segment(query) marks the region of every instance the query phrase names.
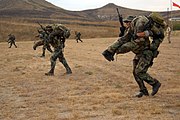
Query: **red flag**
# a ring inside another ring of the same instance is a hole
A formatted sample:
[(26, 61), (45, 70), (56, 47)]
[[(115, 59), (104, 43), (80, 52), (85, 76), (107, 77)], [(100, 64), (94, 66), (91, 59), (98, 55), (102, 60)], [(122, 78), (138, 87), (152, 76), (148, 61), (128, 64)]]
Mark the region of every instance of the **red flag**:
[(173, 2), (173, 6), (180, 8), (180, 5), (177, 4)]

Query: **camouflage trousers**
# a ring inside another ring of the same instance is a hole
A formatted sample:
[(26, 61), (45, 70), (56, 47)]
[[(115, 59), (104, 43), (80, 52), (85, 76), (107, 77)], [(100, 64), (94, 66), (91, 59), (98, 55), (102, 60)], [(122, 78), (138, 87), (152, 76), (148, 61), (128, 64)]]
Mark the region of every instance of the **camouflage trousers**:
[(14, 45), (16, 49), (17, 47), (14, 41), (8, 43), (10, 44), (9, 48), (13, 47), (11, 46)]
[(118, 54), (123, 54), (131, 51), (136, 54), (136, 55), (133, 61), (133, 74), (136, 81), (139, 86), (140, 90), (140, 91), (146, 89), (145, 84), (144, 86), (144, 81), (151, 85), (152, 87), (157, 81), (157, 80), (153, 78), (147, 73), (148, 69), (152, 64), (154, 57), (154, 55), (152, 51), (148, 49), (145, 48), (148, 46), (144, 46), (141, 44), (137, 43), (133, 41), (124, 43), (124, 44), (120, 41), (116, 41), (110, 46), (108, 48), (109, 51), (114, 51)]
[(121, 53), (126, 53), (131, 51), (135, 53), (135, 54), (139, 53), (143, 50), (147, 48), (148, 48), (150, 43), (149, 44), (149, 39), (145, 39), (141, 38), (143, 39), (136, 40), (122, 39), (124, 40), (119, 39), (113, 43), (113, 44), (108, 47), (108, 51), (112, 53), (123, 54)]
[(83, 42), (80, 37), (76, 37), (77, 44), (79, 40), (80, 41)]
[(149, 85), (153, 86), (157, 81), (156, 79), (150, 76), (147, 72), (149, 68), (150, 66), (151, 68), (152, 62), (154, 58), (153, 52), (150, 50), (145, 50), (140, 54), (136, 54), (136, 55), (133, 61), (133, 74), (136, 81), (139, 86), (140, 90), (141, 92), (141, 90), (145, 90), (146, 88), (144, 84), (144, 81), (148, 83)]
[(56, 65), (56, 61), (58, 57), (60, 59), (58, 60), (62, 63), (66, 70), (67, 75), (68, 74), (72, 73), (71, 69), (68, 64), (64, 56), (63, 52), (61, 48), (55, 48), (55, 49), (52, 56), (51, 56), (50, 60), (51, 64), (51, 68), (49, 72), (49, 73), (53, 73), (54, 75), (54, 70)]

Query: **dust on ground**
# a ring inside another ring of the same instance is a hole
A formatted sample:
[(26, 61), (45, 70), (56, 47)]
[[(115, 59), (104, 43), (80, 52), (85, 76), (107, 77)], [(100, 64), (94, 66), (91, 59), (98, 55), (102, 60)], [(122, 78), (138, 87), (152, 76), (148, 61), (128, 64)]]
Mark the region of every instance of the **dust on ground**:
[[(40, 46), (35, 52), (32, 48), (33, 42), (17, 42), (18, 49), (13, 47), (9, 50), (7, 43), (0, 43), (0, 93), (0, 119), (5, 120), (40, 120), (44, 119), (49, 120), (158, 120), (179, 120), (180, 116), (180, 87), (179, 83), (180, 77), (180, 42), (178, 37), (173, 37), (170, 45), (166, 39), (165, 39), (160, 47), (160, 53), (157, 59), (155, 59), (153, 67), (150, 68), (148, 72), (162, 83), (162, 85), (158, 93), (153, 98), (152, 96), (139, 98), (132, 97), (138, 91), (138, 87), (132, 75), (132, 60), (135, 54), (131, 53), (116, 56), (115, 62), (109, 62), (105, 60), (101, 54), (107, 47), (118, 38), (107, 38), (83, 39), (84, 43), (78, 43), (74, 40), (68, 40), (66, 43), (66, 47), (64, 51), (67, 61), (72, 69), (73, 74), (69, 75), (65, 75), (65, 70), (61, 63), (57, 60), (57, 65), (55, 71), (55, 76), (45, 76), (44, 73), (50, 69), (50, 61), (49, 61), (51, 54), (46, 50), (46, 58), (41, 58), (39, 57), (42, 51)], [(151, 92), (151, 87), (147, 85), (149, 92)]]

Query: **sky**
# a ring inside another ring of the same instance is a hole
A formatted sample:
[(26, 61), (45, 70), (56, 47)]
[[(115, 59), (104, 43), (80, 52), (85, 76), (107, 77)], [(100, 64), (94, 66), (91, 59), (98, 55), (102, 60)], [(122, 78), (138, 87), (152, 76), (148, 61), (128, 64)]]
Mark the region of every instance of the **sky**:
[(172, 1), (173, 2), (179, 5), (180, 5), (180, 0), (45, 0), (57, 6), (67, 10), (74, 11), (79, 11), (83, 10), (99, 8), (109, 3), (113, 3), (119, 6), (128, 8), (141, 10), (154, 11), (159, 11), (176, 10), (180, 10), (180, 8), (172, 6), (171, 5)]

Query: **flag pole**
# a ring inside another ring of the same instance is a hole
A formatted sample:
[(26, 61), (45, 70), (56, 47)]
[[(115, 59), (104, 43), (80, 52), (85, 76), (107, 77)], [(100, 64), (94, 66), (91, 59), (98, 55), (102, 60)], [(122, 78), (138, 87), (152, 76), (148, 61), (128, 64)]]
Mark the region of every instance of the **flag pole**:
[(168, 7), (167, 9), (167, 23), (168, 27), (170, 23), (169, 20), (170, 22), (170, 11)]
[(172, 16), (172, 0), (170, 0), (170, 25), (172, 32), (173, 30), (173, 26), (172, 19), (173, 21)]

